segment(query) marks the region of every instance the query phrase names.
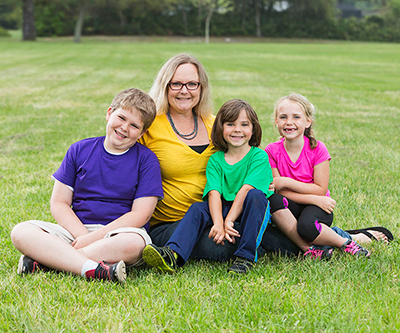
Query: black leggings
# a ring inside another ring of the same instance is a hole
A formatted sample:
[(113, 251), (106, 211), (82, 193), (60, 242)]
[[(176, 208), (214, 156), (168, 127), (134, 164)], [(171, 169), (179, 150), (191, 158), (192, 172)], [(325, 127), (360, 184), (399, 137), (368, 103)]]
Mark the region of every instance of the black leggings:
[(300, 236), (307, 241), (310, 242), (314, 241), (320, 234), (322, 227), (319, 223), (322, 223), (330, 227), (333, 221), (333, 213), (329, 214), (320, 208), (314, 205), (300, 205), (285, 197), (279, 194), (273, 194), (269, 199), (272, 218), (275, 212), (282, 209), (289, 209), (297, 221), (297, 230)]

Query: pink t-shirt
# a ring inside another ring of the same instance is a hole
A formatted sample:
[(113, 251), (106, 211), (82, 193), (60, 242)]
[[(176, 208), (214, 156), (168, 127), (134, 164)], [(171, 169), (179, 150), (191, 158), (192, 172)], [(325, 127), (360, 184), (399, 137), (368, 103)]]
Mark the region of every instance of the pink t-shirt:
[[(324, 143), (320, 141), (317, 141), (317, 146), (313, 149), (310, 148), (309, 139), (304, 135), (304, 145), (299, 157), (296, 162), (292, 162), (284, 147), (284, 138), (274, 143), (268, 144), (265, 150), (268, 154), (271, 168), (277, 168), (282, 177), (289, 177), (295, 180), (305, 183), (313, 183), (314, 179), (313, 175), (315, 166), (331, 158), (327, 149)], [(328, 189), (326, 196), (330, 196), (330, 193)]]

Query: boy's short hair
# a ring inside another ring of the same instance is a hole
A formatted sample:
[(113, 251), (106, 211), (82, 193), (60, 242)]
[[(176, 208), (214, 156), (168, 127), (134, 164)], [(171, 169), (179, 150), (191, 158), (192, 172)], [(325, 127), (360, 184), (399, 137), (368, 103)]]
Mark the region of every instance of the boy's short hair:
[(118, 93), (114, 98), (110, 106), (112, 112), (120, 108), (125, 109), (123, 110), (132, 111), (134, 107), (141, 113), (141, 117), (144, 124), (143, 127), (143, 133), (150, 127), (156, 116), (156, 105), (154, 101), (148, 94), (143, 91), (139, 89), (133, 88), (129, 88), (131, 89), (126, 89)]
[(233, 122), (237, 120), (242, 110), (245, 110), (247, 116), (253, 127), (253, 133), (251, 138), (249, 141), (249, 145), (252, 146), (259, 147), (261, 143), (262, 133), (262, 129), (255, 111), (248, 102), (240, 99), (232, 99), (223, 104), (217, 114), (214, 123), (211, 134), (211, 139), (216, 148), (224, 152), (228, 152), (228, 146), (226, 142), (223, 137), (223, 127), (224, 123), (229, 122)]

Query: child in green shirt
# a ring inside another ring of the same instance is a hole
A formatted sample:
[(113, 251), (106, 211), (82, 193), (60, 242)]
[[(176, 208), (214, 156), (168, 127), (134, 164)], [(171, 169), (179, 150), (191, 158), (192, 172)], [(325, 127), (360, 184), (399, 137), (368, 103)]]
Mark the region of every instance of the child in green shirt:
[[(152, 244), (146, 246), (143, 252), (143, 258), (146, 263), (165, 272), (174, 272), (187, 261), (200, 236), (205, 228), (213, 224), (208, 236), (223, 247), (225, 241), (238, 244), (234, 254), (236, 258), (232, 266), (228, 269), (228, 273), (247, 273), (254, 265), (257, 260), (257, 250), (265, 230), (270, 220), (268, 197), (274, 193), (268, 189), (273, 179), (272, 173), (267, 154), (258, 147), (261, 141), (262, 131), (256, 113), (248, 103), (242, 100), (235, 99), (227, 102), (221, 107), (216, 117), (213, 127), (211, 137), (213, 143), (219, 151), (210, 157), (206, 170), (207, 182), (203, 195), (204, 202), (194, 203), (179, 224), (174, 233), (164, 247), (158, 247)], [(236, 230), (234, 222), (239, 222)]]

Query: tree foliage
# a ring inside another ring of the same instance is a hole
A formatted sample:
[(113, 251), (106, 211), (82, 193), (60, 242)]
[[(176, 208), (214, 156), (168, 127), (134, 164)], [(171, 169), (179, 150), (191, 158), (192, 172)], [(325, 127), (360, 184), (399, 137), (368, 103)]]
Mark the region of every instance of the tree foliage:
[[(268, 0), (34, 0), (36, 24), (36, 29), (39, 36), (52, 36), (75, 35), (75, 40), (79, 41), (81, 35), (153, 35), (204, 36), (208, 42), (210, 36), (250, 36), (312, 38), (396, 41), (400, 41), (400, 0), (288, 0), (284, 1)], [(0, 0), (0, 26), (10, 29), (22, 27), (22, 1), (8, 0)], [(353, 4), (359, 7), (380, 10), (375, 14), (359, 19), (341, 19), (337, 9), (337, 3)], [(283, 3), (288, 6), (277, 6)]]

